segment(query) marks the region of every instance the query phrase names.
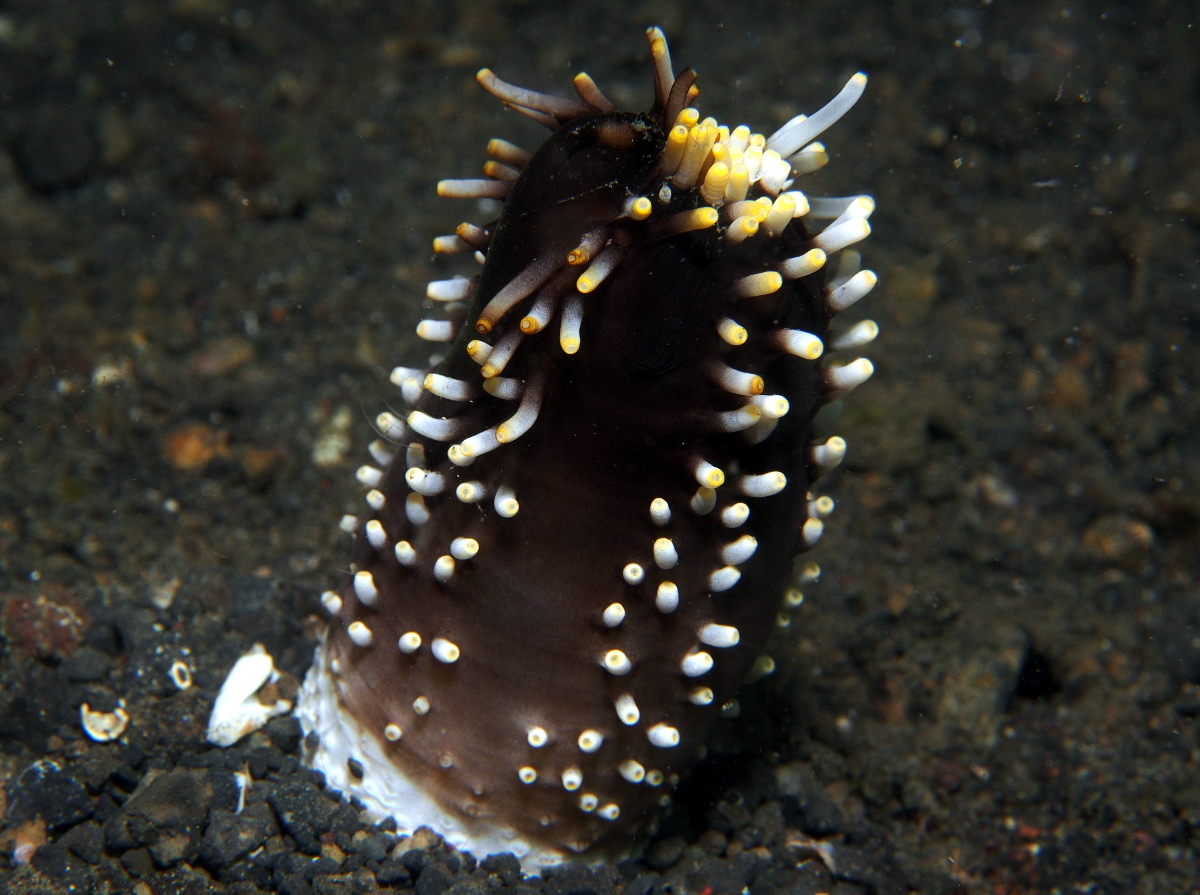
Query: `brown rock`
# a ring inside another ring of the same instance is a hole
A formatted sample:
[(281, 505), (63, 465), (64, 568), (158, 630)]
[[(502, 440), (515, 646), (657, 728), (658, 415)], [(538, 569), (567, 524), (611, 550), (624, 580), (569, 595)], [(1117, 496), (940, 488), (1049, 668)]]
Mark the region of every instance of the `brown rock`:
[(217, 431), (206, 424), (197, 422), (184, 424), (168, 432), (164, 440), (164, 454), (169, 463), (176, 469), (188, 471), (200, 469), (216, 458), (230, 456), (227, 433)]
[(1144, 565), (1155, 540), (1150, 525), (1122, 514), (1100, 517), (1084, 531), (1079, 546), (1079, 555), (1086, 562), (1098, 565), (1119, 567), (1131, 571), (1139, 571)]

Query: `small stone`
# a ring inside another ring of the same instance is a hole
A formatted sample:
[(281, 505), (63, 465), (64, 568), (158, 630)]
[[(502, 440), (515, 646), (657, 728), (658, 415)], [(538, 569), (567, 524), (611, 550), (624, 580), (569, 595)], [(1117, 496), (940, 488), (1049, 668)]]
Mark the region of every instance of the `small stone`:
[(410, 847), (416, 849), (432, 850), (437, 848), (443, 844), (444, 838), (426, 826), (421, 826), (412, 834)]
[(1079, 548), (1081, 558), (1096, 565), (1120, 567), (1128, 571), (1137, 572), (1144, 566), (1154, 541), (1153, 532), (1146, 523), (1124, 515), (1109, 515), (1096, 520), (1083, 533)]
[(642, 860), (653, 869), (661, 871), (668, 869), (677, 863), (687, 847), (687, 843), (682, 836), (675, 836), (656, 842), (651, 845)]
[(303, 732), (297, 719), (292, 714), (271, 719), (264, 727), (263, 731), (277, 748), (287, 754), (297, 754), (303, 736)]
[(779, 766), (775, 771), (776, 781), (780, 794), (784, 797), (781, 801), (782, 817), (807, 835), (817, 837), (829, 836), (841, 831), (844, 824), (843, 815), (835, 801), (824, 792), (811, 768), (799, 761)]
[(74, 653), (87, 634), (87, 620), (81, 606), (71, 592), (51, 584), (44, 584), (35, 596), (16, 596), (5, 601), (0, 614), (0, 627), (10, 649), (15, 647), (40, 658), (64, 661)]
[(546, 871), (544, 875), (544, 888), (547, 895), (611, 895), (614, 891), (613, 883), (615, 876), (614, 868), (610, 865), (598, 867), (594, 869), (580, 864), (564, 864)]
[(201, 469), (214, 459), (228, 457), (230, 453), (228, 442), (228, 433), (217, 431), (203, 421), (182, 424), (166, 433), (163, 443), (163, 455), (176, 470), (189, 471)]
[(650, 873), (641, 873), (623, 886), (623, 895), (651, 895), (663, 891), (662, 885), (662, 878), (656, 874)]
[(780, 803), (776, 799), (763, 804), (753, 813), (752, 826), (760, 832), (760, 840), (763, 845), (770, 847), (775, 845), (781, 841), (784, 835), (786, 827)]
[(401, 864), (413, 875), (419, 874), (424, 868), (428, 862), (425, 852), (419, 848), (410, 848), (402, 853), (399, 859)]
[(799, 805), (799, 815), (797, 819), (797, 826), (802, 832), (815, 837), (831, 836), (841, 831), (844, 825), (844, 818), (836, 802), (823, 792), (819, 791), (809, 793)]
[(904, 783), (901, 792), (901, 803), (907, 812), (928, 811), (936, 807), (936, 799), (927, 781), (919, 778), (911, 778)]
[(129, 874), (135, 877), (153, 877), (155, 873), (155, 865), (147, 848), (135, 848), (124, 852), (120, 857), (121, 864)]
[(710, 819), (715, 827), (723, 832), (730, 833), (750, 823), (752, 815), (739, 797), (729, 798), (720, 802), (711, 813)]
[(475, 857), (469, 853), (456, 851), (448, 845), (444, 845), (439, 851), (437, 858), (449, 870), (452, 875), (458, 874), (460, 870), (465, 873), (471, 873), (475, 867)]
[(35, 762), (25, 769), (10, 785), (8, 791), (8, 809), (4, 818), (7, 825), (14, 825), (40, 817), (50, 832), (74, 825), (90, 817), (93, 809), (93, 801), (86, 789), (70, 772), (52, 760), (44, 759)]
[(277, 856), (277, 860), (274, 866), (276, 873), (286, 876), (300, 876), (309, 881), (315, 876), (318, 869), (335, 872), (340, 868), (338, 862), (332, 862), (332, 867), (327, 859), (323, 866), (318, 863), (322, 859), (291, 852), (285, 852)]
[(513, 886), (520, 881), (522, 877), (519, 860), (512, 853), (502, 853), (486, 856), (480, 865), (486, 873), (497, 875), (506, 886)]
[(329, 467), (338, 465), (343, 462), (352, 445), (349, 430), (355, 419), (354, 411), (348, 406), (340, 406), (318, 434), (314, 442), (312, 453), (313, 462), (319, 467)]
[(42, 106), (19, 139), (17, 153), (21, 172), (30, 187), (39, 192), (47, 192), (77, 186), (83, 182), (89, 174), (96, 154), (96, 148), (88, 118), (76, 104), (47, 104)]
[(364, 891), (361, 883), (354, 874), (348, 872), (344, 874), (316, 876), (313, 881), (313, 889), (314, 895), (356, 895)]
[(420, 873), (415, 889), (416, 895), (442, 895), (450, 886), (452, 879), (452, 874), (446, 867), (439, 863), (430, 863)]
[(446, 891), (445, 895), (486, 895), (489, 891), (486, 880), (470, 879), (457, 881)]
[(201, 830), (212, 803), (212, 792), (204, 771), (176, 769), (159, 775), (137, 792), (105, 826), (105, 837), (109, 848), (120, 851), (144, 845), (157, 867), (166, 868), (194, 857), (199, 849)]
[(200, 847), (200, 859), (211, 869), (218, 870), (233, 863), (263, 844), (271, 832), (270, 828), (262, 819), (249, 815), (241, 815), (215, 808), (211, 813)]
[(50, 843), (39, 848), (33, 857), (31, 863), (45, 875), (55, 879), (62, 879), (67, 875), (69, 867), (69, 851), (59, 843)]
[(194, 372), (204, 376), (215, 377), (224, 376), (253, 359), (255, 352), (254, 344), (243, 336), (233, 335), (216, 339), (201, 348), (188, 358), (188, 364)]
[(28, 865), (39, 849), (46, 844), (47, 839), (45, 824), (39, 817), (21, 824), (11, 831), (7, 831), (6, 839), (11, 838), (11, 858), (14, 865), (21, 866)]
[(269, 767), (269, 760), (268, 756), (263, 749), (252, 749), (246, 757), (246, 766), (253, 780), (262, 780), (266, 778)]
[[(322, 837), (322, 849), (321, 856), (336, 861), (339, 867), (346, 859), (349, 852), (352, 841), (346, 841), (346, 837), (335, 834), (332, 838), (337, 841), (330, 841), (330, 837), (326, 835)], [(342, 848), (343, 844), (347, 848)], [(340, 841), (342, 845), (338, 844)]]
[(93, 683), (103, 680), (107, 675), (112, 667), (112, 660), (101, 651), (89, 646), (83, 645), (64, 661), (61, 667), (62, 672), (68, 681), (74, 683)]
[(1016, 689), (1020, 673), (1030, 646), (1029, 635), (1020, 627), (1001, 625), (989, 630), (985, 638), (968, 642), (965, 637), (958, 646), (962, 653), (945, 672), (937, 708), (939, 721), (957, 729), (984, 748), (990, 748), (994, 741), (1004, 713)]
[(99, 863), (103, 856), (104, 844), (104, 838), (102, 830), (99, 824), (93, 821), (86, 821), (69, 830), (57, 841), (82, 860), (93, 866)]
[(111, 772), (110, 778), (113, 783), (121, 789), (127, 792), (133, 792), (138, 785), (141, 779), (141, 775), (136, 768), (136, 763), (131, 762), (122, 765)]
[(388, 851), (388, 838), (381, 834), (371, 834), (357, 835), (352, 842), (352, 852), (366, 861), (373, 861), (380, 862), (386, 859)]
[(268, 801), (283, 829), (295, 840), (299, 849), (306, 854), (317, 855), (321, 852), (320, 834), (329, 831), (334, 812), (334, 805), (316, 786), (307, 781), (293, 779), (273, 786), (268, 795)]
[(382, 832), (393, 834), (397, 833), (398, 827), (396, 819), (389, 815), (375, 825), (376, 829)]
[(381, 862), (379, 867), (375, 872), (376, 881), (382, 886), (397, 888), (406, 887), (411, 877), (409, 871), (396, 859), (390, 858)]
[(728, 843), (727, 839), (720, 831), (709, 829), (700, 834), (696, 842), (696, 846), (698, 847), (706, 854), (714, 857), (723, 854)]
[(312, 887), (304, 877), (297, 874), (292, 874), (294, 875), (286, 876), (278, 883), (277, 892), (281, 895), (312, 895)]

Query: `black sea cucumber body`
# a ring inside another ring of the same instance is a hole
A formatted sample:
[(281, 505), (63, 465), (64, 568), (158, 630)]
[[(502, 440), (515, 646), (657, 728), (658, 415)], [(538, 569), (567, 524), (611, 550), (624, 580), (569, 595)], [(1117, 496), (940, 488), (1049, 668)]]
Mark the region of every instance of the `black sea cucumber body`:
[[(846, 249), (835, 282), (826, 282), (825, 257), (866, 236), (869, 198), (809, 200), (791, 182), (826, 159), (815, 137), (854, 103), (866, 81), (858, 74), (828, 108), (786, 126), (769, 139), (704, 119), (691, 108), (693, 72), (673, 76), (661, 31), (651, 29), (657, 100), (647, 114), (617, 112), (584, 74), (575, 79), (581, 100), (564, 100), (511, 87), (484, 69), (483, 86), (554, 131), (534, 154), (493, 140), (487, 180), (442, 182), (443, 195), (504, 198), (499, 221), (438, 239), (438, 250), (476, 252), (484, 261), (479, 277), (430, 283), (429, 295), (446, 308), (445, 318), (421, 322), (422, 336), (445, 343), (445, 358), (428, 370), (400, 368), (392, 375), (413, 407), (406, 419), (383, 413), (375, 464), (360, 469), (370, 511), (358, 521), (353, 576), (323, 599), (333, 618), (300, 702), (301, 720), (320, 742), (309, 758), (336, 785), (409, 828), (427, 822), (463, 848), (517, 851), (529, 868), (575, 855), (610, 858), (637, 851), (721, 709), (755, 667), (791, 577), (793, 557), (817, 541), (826, 504), (808, 493), (813, 478), (845, 453), (840, 438), (812, 445), (809, 425), (818, 408), (871, 375), (868, 361), (821, 366), (830, 319), (875, 284)], [(834, 347), (855, 348), (875, 335), (866, 322), (834, 338)]]

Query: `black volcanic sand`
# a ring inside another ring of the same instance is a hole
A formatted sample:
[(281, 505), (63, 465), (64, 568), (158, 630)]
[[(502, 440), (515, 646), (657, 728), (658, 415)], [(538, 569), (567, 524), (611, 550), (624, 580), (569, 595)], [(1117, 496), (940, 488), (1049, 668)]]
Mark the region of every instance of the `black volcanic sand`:
[[(724, 4), (705, 12), (662, 1), (614, 12), (608, 4), (292, 2), (12, 0), (0, 13), (0, 776), (0, 892), (343, 893), (414, 887), (416, 892), (677, 893), (1183, 893), (1200, 880), (1200, 599), (1200, 357), (1196, 335), (1200, 296), (1200, 34), (1183, 3)], [(472, 76), (485, 63), (513, 81), (562, 92), (583, 66), (622, 104), (643, 105), (650, 85), (643, 27), (658, 22), (668, 31), (677, 63), (699, 69), (703, 111), (766, 129), (826, 101), (858, 67), (872, 73), (867, 99), (826, 139), (834, 164), (807, 184), (816, 193), (872, 192), (880, 204), (864, 254), (882, 284), (863, 306), (882, 326), (875, 379), (850, 398), (836, 429), (851, 445), (845, 468), (823, 485), (840, 503), (813, 558), (824, 570), (773, 645), (777, 673), (745, 689), (643, 860), (521, 881), (512, 859), (457, 856), (424, 832), (409, 840), (366, 824), (298, 764), (298, 727), (282, 718), (227, 752), (205, 746), (204, 727), (215, 692), (236, 657), (260, 641), (293, 676), (304, 674), (320, 624), (318, 597), (350, 555), (337, 518), (361, 507), (354, 476), (379, 411), (400, 402), (386, 371), (428, 353), (412, 336), (426, 281), (460, 269), (430, 257), (430, 238), (481, 212), (433, 197), (436, 179), (478, 172), (490, 135), (535, 145), (539, 130), (485, 97)], [(80, 705), (131, 717), (119, 742), (95, 743), (81, 731)], [(234, 770), (252, 780), (239, 814)], [(176, 661), (191, 669), (190, 689), (171, 680)]]

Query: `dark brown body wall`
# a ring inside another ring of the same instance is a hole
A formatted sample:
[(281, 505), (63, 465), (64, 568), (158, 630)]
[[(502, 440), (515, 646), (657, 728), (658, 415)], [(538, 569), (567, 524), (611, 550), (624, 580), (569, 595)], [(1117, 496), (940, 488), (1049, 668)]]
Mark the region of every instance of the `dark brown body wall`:
[[(602, 114), (580, 117), (559, 128), (523, 168), (491, 237), (487, 258), (463, 325), (436, 372), (467, 382), (483, 382), (466, 346), (477, 337), (495, 344), (513, 331), (538, 293), (523, 300), (482, 337), (473, 325), (494, 295), (541, 258), (562, 258), (599, 224), (622, 251), (618, 267), (586, 297), (578, 354), (560, 348), (557, 323), (524, 339), (501, 374), (542, 390), (536, 422), (520, 437), (462, 466), (449, 461), (448, 447), (513, 415), (520, 401), (502, 401), (480, 390), (469, 401), (450, 401), (424, 391), (415, 407), (432, 417), (468, 420), (452, 440), (440, 441), (410, 433), (407, 440), (424, 445), (424, 468), (446, 477), (444, 492), (426, 497), (429, 520), (416, 526), (408, 517), (405, 444), (376, 486), (386, 501), (371, 517), (382, 524), (387, 543), (374, 547), (360, 530), (353, 571), (370, 572), (378, 595), (364, 604), (349, 581), (328, 635), (329, 656), (344, 707), (380, 744), (397, 767), (451, 812), (491, 822), (551, 849), (597, 856), (627, 854), (638, 846), (724, 705), (750, 672), (776, 619), (808, 513), (810, 421), (822, 399), (818, 364), (780, 350), (773, 334), (786, 327), (824, 337), (828, 320), (823, 271), (784, 284), (772, 294), (738, 299), (733, 284), (813, 248), (800, 219), (770, 239), (725, 240), (723, 224), (666, 236), (661, 221), (707, 204), (696, 188), (661, 191), (662, 111), (652, 115)], [(723, 431), (716, 417), (750, 401), (714, 381), (713, 362), (763, 377), (765, 393), (785, 396), (791, 407), (773, 433), (756, 445), (742, 431)], [(726, 565), (722, 548), (746, 534), (758, 540), (735, 585), (714, 591), (709, 576)], [(725, 472), (711, 512), (693, 509), (700, 458)], [(475, 539), (479, 552), (440, 581), (433, 568), (457, 537)], [(784, 472), (788, 485), (773, 496), (749, 497), (739, 491), (739, 477)], [(736, 646), (703, 645), (700, 631), (713, 623), (738, 629)], [(498, 514), (491, 500), (500, 487), (513, 489), (520, 509), (511, 519)], [(680, 670), (684, 658), (699, 649), (712, 656), (712, 669), (693, 677)], [(631, 197), (652, 196), (655, 209), (647, 221), (623, 215)], [(654, 544), (669, 537), (679, 558), (672, 569), (655, 564)], [(679, 587), (678, 609), (656, 607), (656, 591), (665, 580)], [(736, 528), (722, 521), (722, 510), (739, 501), (749, 505), (749, 518)], [(717, 333), (724, 318), (734, 319), (749, 335), (734, 346)], [(477, 503), (455, 498), (462, 482), (481, 482), (488, 496)], [(438, 661), (429, 648), (436, 637), (458, 646), (457, 661)], [(677, 745), (656, 745), (650, 732), (658, 724), (679, 732)], [(637, 723), (618, 717), (617, 700), (629, 696), (637, 704)], [(358, 645), (346, 631), (357, 620), (370, 629), (370, 644)], [(623, 674), (604, 664), (611, 650), (621, 650), (631, 667)], [(402, 566), (393, 548), (402, 539), (413, 546), (416, 562)], [(421, 647), (407, 654), (396, 643), (407, 631), (420, 634)], [(670, 522), (651, 519), (656, 497), (670, 505)], [(631, 584), (625, 569), (639, 563), (645, 578)], [(615, 603), (625, 614), (614, 626), (604, 612)], [(530, 745), (532, 728), (545, 730), (546, 744)], [(581, 265), (562, 279), (573, 294)], [(696, 688), (711, 688), (708, 704), (697, 704)]]

